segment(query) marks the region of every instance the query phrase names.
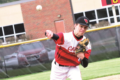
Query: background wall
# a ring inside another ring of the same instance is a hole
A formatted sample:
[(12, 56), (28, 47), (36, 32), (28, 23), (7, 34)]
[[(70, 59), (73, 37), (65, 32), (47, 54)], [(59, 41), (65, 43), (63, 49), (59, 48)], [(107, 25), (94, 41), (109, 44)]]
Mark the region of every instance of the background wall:
[(18, 23), (23, 23), (23, 19), (22, 15), (21, 8), (20, 4), (15, 4), (17, 5), (13, 5), (4, 7), (0, 7), (0, 26), (4, 26), (13, 24)]
[(89, 10), (100, 8), (102, 7), (101, 0), (72, 0), (73, 9), (74, 13), (80, 12), (84, 11)]
[[(56, 32), (56, 28), (55, 23), (56, 21), (60, 21), (63, 20), (64, 24), (65, 31), (68, 32), (72, 30), (73, 30), (73, 20), (71, 8), (69, 0), (60, 0), (62, 1), (56, 0), (35, 0), (37, 1), (25, 2), (27, 3), (22, 3), (21, 6), (23, 17), (25, 28), (26, 34), (34, 36), (33, 37), (33, 39), (43, 37), (45, 37), (44, 33), (46, 29), (47, 30), (48, 29), (49, 31), (49, 29), (53, 31), (55, 34)], [(40, 11), (36, 11), (36, 5), (42, 5), (43, 9)], [(59, 19), (58, 15), (62, 15), (61, 16)]]

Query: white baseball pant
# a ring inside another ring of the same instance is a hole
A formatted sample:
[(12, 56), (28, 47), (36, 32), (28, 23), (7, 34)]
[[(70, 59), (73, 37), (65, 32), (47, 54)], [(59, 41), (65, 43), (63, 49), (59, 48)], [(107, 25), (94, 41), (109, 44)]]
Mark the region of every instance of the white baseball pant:
[(74, 66), (76, 67), (70, 66), (69, 67), (59, 66), (59, 65), (56, 61), (56, 65), (55, 63), (55, 59), (52, 61), (51, 70), (50, 80), (67, 80), (65, 79), (70, 78), (72, 80), (82, 80), (80, 71), (79, 66)]

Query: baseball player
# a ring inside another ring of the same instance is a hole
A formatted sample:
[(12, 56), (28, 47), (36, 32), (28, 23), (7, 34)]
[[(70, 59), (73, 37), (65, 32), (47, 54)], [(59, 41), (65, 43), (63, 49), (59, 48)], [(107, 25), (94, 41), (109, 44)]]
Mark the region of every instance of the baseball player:
[(55, 54), (55, 59), (52, 61), (51, 72), (50, 80), (67, 80), (65, 79), (70, 78), (72, 80), (82, 80), (80, 71), (79, 66), (80, 63), (83, 67), (87, 67), (88, 65), (88, 61), (91, 51), (91, 45), (89, 41), (84, 35), (84, 34), (86, 31), (89, 25), (89, 19), (87, 17), (81, 16), (83, 17), (79, 17), (76, 21), (74, 26), (74, 30), (70, 32), (66, 33), (58, 33), (56, 34), (54, 33), (50, 30), (46, 30), (45, 34), (50, 40), (51, 38), (55, 41), (56, 45)]

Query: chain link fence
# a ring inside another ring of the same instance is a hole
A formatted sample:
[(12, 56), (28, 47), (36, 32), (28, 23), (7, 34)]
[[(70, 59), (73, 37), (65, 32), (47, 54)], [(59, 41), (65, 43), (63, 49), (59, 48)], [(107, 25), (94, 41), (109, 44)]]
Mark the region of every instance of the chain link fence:
[[(19, 43), (17, 43), (6, 45), (1, 45), (0, 48), (0, 78), (11, 77), (21, 75), (28, 74), (50, 70), (51, 66), (51, 63), (54, 58), (55, 48), (56, 45), (55, 44), (53, 40), (45, 38), (46, 39), (41, 39), (30, 41), (23, 42)], [(98, 30), (95, 29), (91, 31), (90, 30), (86, 31), (88, 32), (84, 35), (89, 38), (92, 45), (92, 51), (89, 60), (89, 62), (93, 62), (97, 61), (110, 59), (115, 58), (116, 58), (120, 57), (120, 27), (111, 27), (109, 28), (105, 28)]]

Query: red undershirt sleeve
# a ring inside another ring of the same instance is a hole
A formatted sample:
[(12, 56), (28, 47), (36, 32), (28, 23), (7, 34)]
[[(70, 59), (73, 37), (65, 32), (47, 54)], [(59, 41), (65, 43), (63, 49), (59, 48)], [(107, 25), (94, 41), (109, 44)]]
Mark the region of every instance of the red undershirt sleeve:
[(90, 49), (85, 52), (85, 56), (88, 60), (91, 53), (91, 49)]
[(60, 33), (56, 34), (60, 37), (56, 40), (54, 38), (54, 41), (56, 44), (60, 44), (58, 45), (64, 44), (64, 38), (63, 33)]

